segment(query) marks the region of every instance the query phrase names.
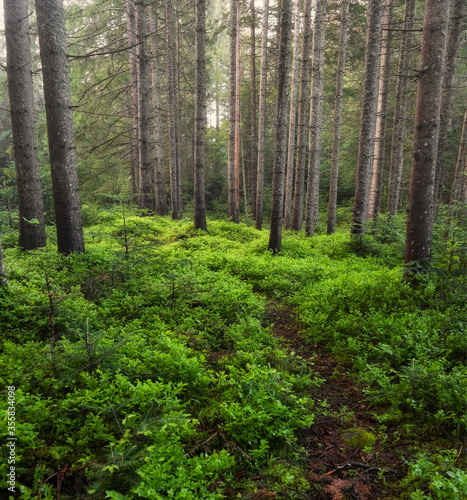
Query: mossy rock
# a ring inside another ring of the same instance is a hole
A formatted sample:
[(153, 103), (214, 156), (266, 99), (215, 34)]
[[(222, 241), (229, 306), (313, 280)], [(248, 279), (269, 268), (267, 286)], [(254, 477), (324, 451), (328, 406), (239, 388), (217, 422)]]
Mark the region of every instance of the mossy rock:
[(341, 436), (345, 443), (355, 448), (362, 450), (365, 448), (372, 448), (374, 445), (376, 440), (376, 436), (372, 433), (364, 429), (348, 429), (342, 432)]

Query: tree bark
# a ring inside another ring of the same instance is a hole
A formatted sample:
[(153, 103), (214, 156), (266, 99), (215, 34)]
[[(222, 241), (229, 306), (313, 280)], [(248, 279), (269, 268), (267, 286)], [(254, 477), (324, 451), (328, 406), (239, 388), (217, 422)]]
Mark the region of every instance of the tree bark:
[(78, 186), (77, 163), (74, 135), (69, 70), (67, 58), (67, 45), (63, 0), (36, 0), (36, 9), (42, 68), (52, 180), (56, 223), (58, 251), (65, 254), (84, 252), (84, 244)]
[(313, 30), (313, 48), (312, 81), (311, 103), (309, 137), (309, 161), (307, 191), (306, 211), (305, 232), (307, 236), (313, 236), (314, 227), (319, 223), (319, 181), (320, 175), (321, 141), (322, 115), (323, 106), (324, 62), (326, 17), (326, 0), (316, 0), (315, 9), (315, 18)]
[[(0, 238), (0, 286), (5, 287), (7, 286), (7, 276), (4, 261), (1, 237)], [(5, 12), (6, 14), (6, 10), (5, 8)]]
[(412, 32), (414, 20), (415, 4), (415, 0), (406, 0), (399, 59), (398, 74), (396, 88), (396, 97), (394, 109), (393, 130), (392, 135), (390, 167), (388, 186), (388, 202), (387, 211), (392, 219), (396, 216), (399, 204), (399, 194), (402, 181), (403, 161), (403, 151), (405, 138), (408, 92), (408, 88), (410, 79), (409, 75), (410, 59), (412, 44)]
[(256, 185), (257, 163), (258, 156), (257, 145), (257, 105), (256, 76), (256, 31), (255, 0), (250, 0), (251, 16), (251, 68), (251, 99), (250, 122), (250, 138), (250, 187), (251, 199), (252, 219), (256, 220)]
[(205, 178), (204, 174), (205, 152), (206, 107), (206, 60), (205, 49), (206, 27), (206, 0), (196, 0), (196, 38), (195, 42), (196, 62), (196, 95), (195, 118), (195, 143), (194, 196), (194, 224), (196, 229), (207, 230), (206, 217), (205, 194)]
[(463, 184), (467, 181), (465, 177), (465, 170), (467, 162), (467, 111), (466, 109), (464, 116), (463, 126), (457, 161), (450, 196), (450, 203), (451, 207), (455, 201), (461, 201), (462, 197), (462, 190)]
[(341, 130), (343, 103), (343, 94), (345, 71), (345, 63), (347, 43), (347, 37), (349, 17), (349, 8), (350, 0), (343, 0), (341, 11), (341, 23), (339, 39), (339, 47), (337, 69), (335, 98), (334, 117), (333, 140), (331, 164), (330, 185), (328, 210), (327, 225), (327, 235), (335, 233), (337, 202), (338, 180), (340, 153)]
[[(180, 62), (180, 28), (178, 8), (180, 2), (174, 2), (174, 32), (176, 35), (175, 39), (174, 60), (175, 101), (176, 116), (175, 123), (175, 128), (177, 155), (177, 193), (179, 218), (181, 218), (183, 214), (183, 182), (182, 153), (182, 134), (181, 91), (181, 87), (180, 83), (181, 79)], [(189, 155), (185, 155), (186, 159)]]
[(292, 77), (290, 103), (289, 132), (287, 164), (286, 187), (284, 225), (285, 230), (291, 228), (293, 189), (294, 169), (295, 147), (296, 132), (297, 104), (300, 70), (300, 28), (301, 24), (300, 9), (300, 1), (296, 0), (296, 8), (294, 16), (295, 21), (294, 30), (294, 45), (292, 71)]
[(4, 0), (5, 30), (7, 53), (7, 71), (11, 122), (14, 150), (19, 213), (19, 247), (30, 250), (46, 245), (46, 239), (41, 181), (38, 157), (34, 110), (33, 82), (29, 33), (28, 0)]
[(389, 75), (390, 77), (392, 34), (393, 0), (385, 0), (384, 5), (384, 12), (382, 22), (383, 28), (379, 85), (379, 90), (377, 108), (374, 153), (370, 191), (368, 214), (368, 219), (372, 220), (380, 209), (383, 171), (385, 158), (385, 150), (387, 123), (387, 114), (389, 87)]
[(167, 53), (166, 57), (167, 67), (167, 87), (168, 91), (167, 100), (168, 113), (169, 147), (170, 181), (171, 203), (172, 219), (180, 219), (182, 216), (182, 202), (180, 198), (180, 159), (178, 153), (178, 144), (177, 133), (178, 129), (177, 122), (178, 110), (176, 104), (176, 88), (175, 67), (174, 14), (172, 0), (166, 0), (166, 41)]
[(281, 0), (281, 6), (279, 48), (277, 68), (278, 72), (277, 85), (277, 93), (275, 117), (274, 152), (274, 164), (272, 190), (271, 224), (268, 249), (276, 253), (280, 251), (283, 220), (284, 196), (284, 186), (286, 162), (286, 152), (288, 97), (290, 56), (290, 50), (292, 18), (292, 4), (291, 0)]
[(159, 59), (160, 59), (159, 52), (158, 22), (157, 11), (156, 5), (153, 5), (150, 21), (151, 38), (150, 36), (152, 66), (151, 71), (153, 94), (152, 92), (153, 106), (153, 115), (154, 159), (154, 175), (155, 197), (155, 210), (157, 214), (163, 216), (168, 215), (168, 211), (165, 176), (163, 150), (162, 115), (161, 93)]
[(262, 21), (263, 26), (262, 31), (261, 58), (260, 81), (259, 111), (258, 134), (258, 155), (257, 178), (256, 207), (256, 218), (255, 225), (256, 229), (261, 230), (262, 226), (263, 212), (264, 172), (265, 148), (266, 93), (267, 83), (267, 44), (269, 24), (269, 0), (264, 0), (264, 7)]
[(366, 218), (368, 210), (369, 192), (371, 181), (371, 168), (373, 159), (377, 101), (378, 95), (378, 85), (380, 62), (381, 36), (381, 26), (383, 10), (383, 0), (369, 0), (367, 11), (367, 30), (364, 80), (358, 155), (356, 185), (351, 234), (356, 235), (363, 235), (366, 230)]
[(235, 93), (235, 210), (239, 217), (240, 209), (240, 184), (241, 144), (240, 110), (240, 95), (241, 73), (240, 48), (240, 1), (237, 2), (236, 29), (236, 45), (235, 49), (236, 53), (235, 57), (236, 63), (235, 70), (236, 74)]
[(140, 168), (139, 172), (138, 209), (153, 211), (155, 207), (153, 195), (153, 168), (151, 160), (150, 137), (150, 97), (149, 74), (149, 64), (147, 50), (147, 30), (146, 7), (145, 0), (136, 0), (137, 52), (138, 86), (138, 109), (139, 139), (140, 144), (139, 149), (140, 158), (139, 161)]
[(450, 6), (450, 0), (426, 0), (417, 92), (414, 139), (408, 201), (408, 211), (405, 254), (406, 276), (415, 272), (414, 265), (418, 266), (422, 271), (430, 265), (433, 227), (434, 203), (435, 163), (438, 142), (442, 89), (442, 78), (445, 55)]
[(230, 56), (229, 89), (229, 130), (228, 153), (228, 195), (229, 217), (234, 223), (239, 223), (239, 214), (236, 203), (236, 161), (236, 106), (236, 56), (237, 34), (237, 7), (240, 0), (231, 0), (230, 5)]
[(133, 130), (134, 152), (131, 157), (131, 164), (130, 169), (132, 184), (132, 194), (136, 200), (138, 194), (138, 181), (140, 169), (140, 151), (139, 153), (140, 143), (139, 122), (138, 118), (139, 114), (138, 109), (138, 83), (136, 33), (137, 29), (136, 25), (135, 6), (134, 0), (126, 0), (127, 28), (127, 34), (129, 49), (130, 86), (131, 90), (131, 113), (133, 121)]
[(300, 82), (299, 99), (298, 120), (297, 155), (295, 173), (292, 227), (296, 232), (301, 230), (303, 219), (303, 208), (305, 168), (307, 141), (307, 130), (308, 124), (307, 120), (308, 112), (308, 99), (310, 72), (311, 21), (311, 0), (304, 0), (304, 19), (301, 56)]
[(434, 196), (436, 202), (441, 198), (442, 190), (442, 182), (445, 169), (444, 158), (447, 147), (448, 132), (452, 121), (452, 105), (454, 86), (454, 80), (457, 57), (466, 16), (467, 8), (466, 0), (452, 0), (452, 13), (449, 26), (446, 57), (444, 64), (443, 87), (442, 93), (438, 147), (436, 155), (435, 186)]

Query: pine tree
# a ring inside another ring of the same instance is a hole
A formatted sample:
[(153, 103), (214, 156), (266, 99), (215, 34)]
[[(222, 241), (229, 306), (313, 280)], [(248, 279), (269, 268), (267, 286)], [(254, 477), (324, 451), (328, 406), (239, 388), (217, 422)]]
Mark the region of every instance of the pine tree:
[(196, 97), (195, 120), (195, 149), (194, 172), (194, 224), (196, 229), (207, 230), (206, 219), (205, 194), (204, 161), (205, 163), (205, 140), (206, 118), (206, 61), (205, 48), (206, 26), (206, 0), (196, 0), (196, 38), (195, 42), (196, 62)]
[(465, 0), (452, 0), (452, 13), (449, 27), (447, 43), (447, 49), (444, 66), (443, 81), (438, 146), (436, 157), (435, 190), (434, 193), (436, 203), (441, 196), (442, 192), (442, 183), (445, 167), (444, 155), (447, 148), (448, 133), (452, 119), (452, 103), (455, 86), (454, 79), (458, 52), (466, 18), (467, 12), (467, 4)]
[(129, 51), (130, 86), (131, 92), (131, 112), (133, 123), (133, 136), (134, 150), (131, 155), (131, 164), (130, 169), (132, 184), (132, 193), (137, 199), (140, 167), (140, 146), (139, 115), (138, 108), (139, 104), (138, 89), (137, 51), (136, 34), (137, 29), (136, 22), (135, 5), (134, 0), (126, 0), (127, 32)]
[(367, 11), (367, 32), (365, 58), (365, 68), (360, 127), (356, 185), (351, 234), (360, 235), (365, 233), (371, 180), (371, 171), (374, 148), (374, 143), (380, 61), (381, 35), (381, 28), (383, 9), (383, 0), (369, 0)]
[(255, 225), (256, 229), (261, 230), (262, 226), (263, 212), (264, 170), (265, 154), (265, 138), (266, 116), (266, 98), (267, 76), (267, 46), (269, 22), (269, 0), (264, 0), (264, 7), (262, 21), (263, 26), (262, 31), (261, 56), (259, 108), (258, 129), (258, 155), (257, 178), (256, 209), (256, 218)]
[(293, 210), (292, 223), (292, 229), (298, 231), (302, 228), (303, 216), (304, 185), (305, 173), (305, 167), (307, 143), (307, 135), (308, 123), (307, 119), (308, 113), (308, 94), (309, 88), (311, 32), (311, 0), (305, 0), (304, 5), (304, 18), (301, 57), (299, 101), (297, 143), (297, 153), (295, 173)]
[(147, 50), (147, 30), (146, 7), (145, 0), (137, 0), (135, 5), (137, 34), (136, 38), (137, 46), (138, 99), (139, 153), (139, 173), (138, 208), (153, 211), (155, 207), (154, 205), (153, 186), (153, 168), (151, 160), (150, 137), (150, 96), (149, 73), (149, 64)]
[(236, 178), (236, 98), (237, 94), (236, 83), (236, 58), (237, 36), (237, 22), (238, 6), (239, 0), (231, 0), (230, 5), (230, 52), (229, 85), (229, 132), (228, 155), (228, 196), (229, 216), (233, 222), (239, 223), (239, 214), (237, 209)]
[(423, 270), (429, 266), (431, 258), (431, 245), (433, 229), (434, 202), (435, 161), (438, 144), (438, 130), (440, 119), (443, 68), (446, 51), (446, 41), (448, 28), (450, 5), (450, 0), (426, 0), (417, 92), (413, 150), (407, 212), (408, 211), (405, 254), (406, 275), (414, 272), (414, 264)]
[(274, 147), (274, 159), (272, 192), (271, 224), (268, 249), (276, 253), (280, 251), (283, 220), (284, 196), (284, 186), (286, 162), (286, 151), (288, 96), (290, 55), (292, 17), (292, 4), (291, 0), (281, 0), (279, 48), (277, 67), (277, 92), (275, 116)]
[(300, 1), (296, 0), (296, 8), (294, 16), (294, 48), (293, 53), (292, 76), (290, 103), (289, 132), (287, 164), (286, 187), (284, 221), (284, 229), (290, 229), (291, 227), (293, 188), (295, 148), (297, 103), (299, 83), (300, 63), (300, 28), (301, 24), (300, 11)]
[(150, 27), (151, 35), (150, 39), (151, 49), (151, 67), (153, 110), (153, 125), (154, 147), (154, 175), (155, 197), (155, 209), (156, 213), (163, 216), (168, 215), (168, 211), (165, 176), (163, 150), (162, 113), (161, 92), (159, 59), (158, 16), (156, 5), (152, 5), (152, 13), (150, 17)]
[(335, 231), (337, 203), (338, 180), (340, 151), (342, 114), (343, 106), (343, 94), (345, 71), (345, 65), (349, 16), (349, 10), (350, 0), (343, 0), (341, 10), (341, 22), (339, 40), (339, 47), (337, 68), (334, 115), (333, 137), (329, 196), (327, 226), (327, 234), (333, 234)]
[(74, 134), (69, 72), (67, 57), (67, 43), (64, 12), (62, 0), (36, 0), (36, 8), (42, 69), (50, 159), (57, 235), (58, 251), (65, 254), (84, 252), (84, 244), (78, 187), (77, 163)]
[(171, 209), (173, 219), (178, 219), (182, 217), (183, 207), (181, 193), (181, 161), (179, 153), (179, 126), (178, 118), (179, 112), (177, 104), (177, 90), (175, 60), (175, 15), (172, 0), (166, 0), (166, 41), (167, 85), (168, 93), (167, 97), (168, 117), (168, 131), (170, 175)]
[(403, 163), (403, 150), (405, 139), (406, 122), (407, 116), (408, 93), (410, 77), (409, 72), (413, 33), (412, 32), (414, 20), (415, 4), (415, 0), (406, 0), (400, 50), (396, 88), (396, 96), (395, 100), (391, 149), (390, 168), (388, 186), (388, 199), (387, 210), (392, 219), (396, 216), (399, 204), (399, 195), (402, 181)]
[(251, 23), (250, 27), (251, 33), (250, 55), (251, 63), (251, 74), (250, 78), (251, 86), (250, 134), (250, 184), (252, 219), (256, 221), (256, 182), (258, 153), (257, 142), (258, 138), (257, 127), (257, 102), (256, 79), (256, 29), (255, 0), (250, 0), (251, 16)]
[(389, 88), (389, 75), (390, 77), (392, 34), (393, 0), (385, 0), (384, 4), (383, 25), (383, 31), (381, 55), (381, 62), (376, 122), (376, 126), (372, 175), (369, 200), (368, 219), (373, 219), (380, 209), (381, 203), (383, 169), (384, 165), (387, 122), (387, 115)]
[(324, 66), (325, 35), (326, 23), (326, 0), (317, 0), (315, 6), (315, 17), (313, 29), (313, 51), (311, 105), (310, 116), (309, 141), (309, 161), (307, 181), (306, 215), (305, 226), (305, 232), (307, 236), (312, 236), (314, 228), (318, 223), (319, 217), (319, 186), (321, 151), (321, 135), (323, 106)]
[(5, 26), (5, 33), (7, 49), (7, 69), (10, 110), (15, 162), (19, 212), (19, 246), (28, 250), (38, 248), (46, 245), (46, 239), (42, 193), (38, 156), (34, 111), (34, 101), (29, 29), (28, 0), (4, 0)]

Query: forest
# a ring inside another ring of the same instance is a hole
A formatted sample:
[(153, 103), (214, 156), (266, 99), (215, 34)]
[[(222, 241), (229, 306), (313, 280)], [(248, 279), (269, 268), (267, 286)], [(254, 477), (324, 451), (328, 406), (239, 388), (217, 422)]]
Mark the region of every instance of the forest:
[(467, 0), (2, 0), (0, 19), (0, 499), (114, 499), (350, 499), (467, 500)]

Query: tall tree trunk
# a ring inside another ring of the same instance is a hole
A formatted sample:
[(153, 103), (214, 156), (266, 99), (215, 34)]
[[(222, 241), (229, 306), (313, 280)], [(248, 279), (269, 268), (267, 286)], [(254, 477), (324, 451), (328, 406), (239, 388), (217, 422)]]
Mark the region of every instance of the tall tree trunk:
[(299, 97), (298, 122), (297, 153), (295, 173), (293, 210), (292, 227), (296, 232), (301, 230), (303, 219), (303, 208), (305, 169), (307, 142), (307, 131), (308, 123), (307, 119), (308, 113), (308, 99), (310, 72), (311, 23), (311, 0), (304, 0), (304, 19), (301, 54), (300, 82)]
[(182, 215), (182, 211), (179, 186), (180, 184), (180, 167), (177, 142), (177, 122), (178, 112), (176, 104), (176, 89), (175, 66), (174, 15), (172, 0), (166, 0), (166, 40), (167, 52), (166, 56), (167, 66), (167, 87), (168, 91), (167, 100), (168, 113), (169, 145), (170, 183), (172, 219), (179, 219)]
[(307, 236), (313, 235), (314, 227), (319, 223), (319, 188), (321, 149), (322, 112), (323, 108), (324, 64), (325, 39), (326, 19), (326, 0), (316, 0), (315, 9), (315, 18), (313, 30), (313, 50), (311, 104), (309, 138), (309, 160), (306, 211), (305, 232)]
[(277, 78), (277, 92), (275, 116), (274, 151), (274, 163), (272, 191), (271, 223), (268, 249), (276, 253), (280, 251), (283, 220), (284, 196), (284, 188), (286, 161), (286, 152), (288, 97), (291, 35), (292, 33), (292, 4), (291, 0), (281, 0), (281, 6), (279, 48), (277, 68), (278, 73)]
[[(177, 189), (178, 209), (179, 217), (181, 218), (183, 214), (183, 187), (182, 148), (183, 143), (182, 138), (181, 87), (180, 83), (181, 79), (180, 60), (180, 26), (178, 9), (179, 3), (175, 2), (174, 6), (175, 6), (174, 28), (176, 35), (175, 41), (174, 62), (175, 74), (174, 81), (175, 79), (176, 113), (175, 127), (176, 131), (177, 159)], [(185, 158), (188, 158), (188, 154), (185, 154)], [(192, 148), (194, 149), (193, 142), (192, 140)], [(188, 168), (184, 171), (188, 172)]]
[(250, 0), (251, 16), (251, 46), (250, 50), (251, 64), (251, 73), (250, 77), (251, 85), (251, 99), (250, 122), (250, 178), (251, 207), (252, 209), (252, 219), (256, 220), (256, 185), (257, 163), (258, 154), (257, 147), (257, 105), (256, 76), (256, 31), (255, 0)]
[(130, 169), (132, 185), (132, 194), (135, 199), (138, 197), (138, 183), (140, 168), (140, 142), (138, 102), (139, 102), (138, 91), (137, 49), (136, 36), (137, 27), (136, 25), (135, 4), (134, 0), (126, 0), (127, 28), (127, 34), (129, 49), (130, 86), (131, 90), (131, 113), (133, 121), (133, 130), (134, 152), (131, 156), (131, 164)]
[(267, 46), (269, 23), (269, 0), (264, 0), (262, 23), (263, 24), (262, 31), (261, 58), (260, 81), (259, 112), (258, 133), (258, 155), (257, 178), (256, 207), (256, 218), (255, 225), (256, 229), (261, 230), (263, 215), (263, 202), (264, 180), (265, 144), (266, 108), (267, 71)]
[(155, 197), (155, 210), (158, 215), (168, 215), (168, 210), (166, 188), (163, 151), (162, 114), (161, 93), (159, 60), (160, 59), (159, 52), (158, 19), (157, 7), (153, 3), (150, 19), (150, 27), (151, 35), (150, 39), (151, 49), (151, 56), (152, 66), (151, 71), (153, 94), (152, 92), (153, 106), (153, 126), (154, 148), (154, 175)]
[(294, 28), (294, 48), (293, 53), (292, 76), (290, 103), (289, 132), (287, 164), (286, 187), (285, 202), (284, 229), (291, 229), (291, 218), (293, 190), (294, 168), (296, 125), (297, 104), (300, 70), (300, 28), (301, 24), (300, 9), (300, 1), (296, 0), (296, 8), (294, 16), (295, 23)]
[(19, 213), (19, 246), (28, 250), (46, 246), (46, 239), (43, 203), (34, 114), (34, 101), (29, 29), (28, 0), (4, 0), (5, 32), (7, 51), (7, 72), (12, 132), (13, 138)]
[(327, 224), (327, 235), (335, 233), (337, 202), (338, 180), (340, 153), (341, 130), (343, 103), (343, 94), (345, 71), (345, 63), (347, 43), (347, 37), (349, 17), (349, 8), (350, 0), (343, 0), (341, 11), (341, 23), (339, 39), (339, 47), (337, 69), (335, 99), (334, 116), (333, 139), (331, 164), (330, 185)]
[(403, 151), (405, 139), (406, 121), (408, 93), (408, 88), (410, 79), (409, 75), (410, 59), (412, 47), (412, 32), (414, 20), (415, 4), (415, 0), (406, 0), (404, 16), (402, 36), (401, 40), (395, 101), (391, 149), (390, 168), (388, 186), (388, 200), (387, 211), (392, 219), (396, 216), (399, 204), (399, 195), (402, 181), (403, 161)]
[(84, 252), (84, 244), (78, 186), (77, 163), (74, 135), (69, 70), (67, 58), (67, 45), (63, 0), (36, 0), (36, 8), (41, 58), (50, 156), (57, 235), (58, 251), (65, 254)]
[(408, 201), (408, 211), (405, 256), (406, 274), (414, 273), (413, 264), (423, 270), (430, 264), (432, 235), (433, 230), (435, 166), (435, 161), (438, 144), (438, 130), (440, 119), (443, 68), (446, 51), (446, 42), (449, 19), (450, 0), (426, 0), (417, 92), (414, 139)]
[(445, 167), (443, 158), (447, 148), (447, 143), (448, 133), (452, 119), (452, 105), (454, 85), (454, 80), (457, 57), (464, 26), (467, 10), (467, 5), (466, 0), (452, 0), (452, 11), (448, 33), (446, 57), (444, 64), (443, 87), (442, 93), (438, 147), (436, 155), (435, 186), (434, 197), (435, 195), (435, 203), (440, 199), (442, 192), (442, 181)]
[(195, 42), (196, 62), (196, 96), (195, 119), (195, 140), (194, 183), (194, 224), (196, 229), (207, 230), (206, 218), (205, 195), (205, 178), (204, 174), (205, 152), (206, 107), (206, 60), (205, 49), (206, 27), (206, 0), (196, 0), (196, 38)]
[(450, 196), (450, 203), (451, 207), (455, 201), (461, 201), (463, 183), (467, 182), (467, 180), (465, 177), (465, 170), (467, 162), (467, 111), (466, 109), (464, 116), (463, 126), (457, 161)]
[[(0, 238), (0, 287), (6, 287), (7, 285), (7, 276), (4, 261), (1, 237)], [(7, 9), (5, 9), (6, 13)]]
[(151, 161), (150, 136), (150, 96), (149, 73), (149, 64), (147, 50), (147, 30), (146, 7), (145, 0), (136, 0), (137, 47), (138, 75), (138, 95), (139, 99), (138, 108), (138, 120), (140, 133), (139, 135), (140, 145), (139, 149), (140, 159), (138, 202), (138, 208), (153, 211), (154, 209), (153, 187), (152, 183), (153, 179), (153, 169)]
[(235, 86), (236, 90), (235, 95), (235, 210), (238, 215), (240, 212), (240, 175), (241, 153), (241, 138), (240, 115), (240, 95), (241, 73), (240, 48), (240, 1), (237, 2), (236, 29), (236, 65), (235, 69), (236, 73), (236, 81)]
[(389, 79), (391, 62), (392, 28), (393, 6), (393, 0), (385, 0), (384, 4), (382, 45), (381, 54), (381, 62), (379, 84), (379, 91), (377, 107), (376, 126), (374, 152), (373, 165), (372, 169), (373, 173), (371, 182), (368, 213), (368, 219), (373, 219), (380, 209), (381, 201), (382, 180), (385, 156), (385, 149), (387, 122), (387, 109), (389, 89)]
[(230, 53), (229, 86), (229, 130), (228, 153), (228, 195), (229, 217), (234, 223), (239, 223), (239, 215), (236, 203), (236, 178), (235, 174), (236, 170), (236, 140), (236, 72), (236, 56), (237, 34), (237, 9), (239, 0), (231, 0), (230, 5)]
[(356, 187), (351, 234), (356, 235), (364, 235), (366, 228), (366, 218), (368, 210), (369, 192), (371, 181), (371, 170), (374, 151), (374, 144), (376, 113), (378, 94), (378, 85), (380, 62), (381, 36), (381, 26), (383, 10), (383, 0), (369, 0), (367, 11), (367, 30), (363, 95), (357, 167)]

